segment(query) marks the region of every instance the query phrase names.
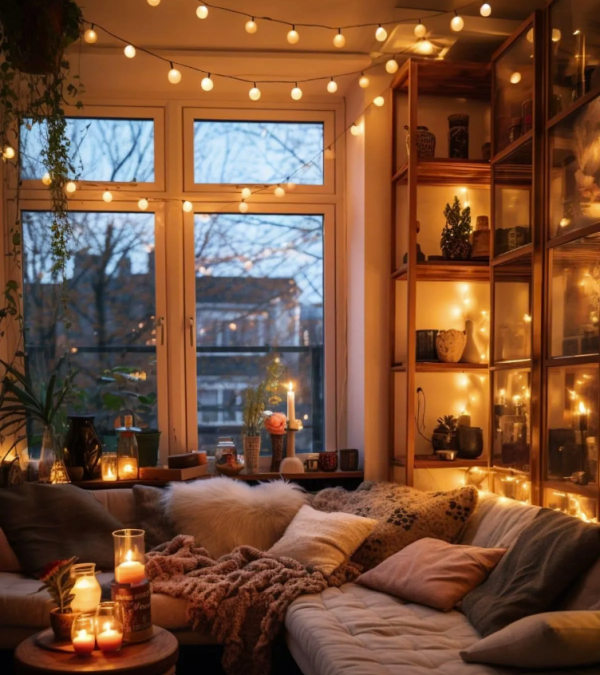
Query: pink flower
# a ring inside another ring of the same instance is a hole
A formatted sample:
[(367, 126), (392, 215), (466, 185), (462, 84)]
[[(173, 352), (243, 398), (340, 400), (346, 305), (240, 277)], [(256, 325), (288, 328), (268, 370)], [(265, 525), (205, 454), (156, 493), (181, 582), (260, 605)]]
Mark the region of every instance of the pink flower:
[(276, 412), (265, 418), (264, 425), (268, 433), (276, 435), (284, 435), (287, 421), (286, 415)]

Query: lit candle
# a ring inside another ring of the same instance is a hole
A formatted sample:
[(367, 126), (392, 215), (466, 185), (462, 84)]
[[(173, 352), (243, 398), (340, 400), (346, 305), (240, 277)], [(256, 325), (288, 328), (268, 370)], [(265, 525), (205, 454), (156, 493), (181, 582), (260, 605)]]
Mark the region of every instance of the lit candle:
[(123, 639), (123, 635), (122, 631), (116, 630), (109, 621), (102, 626), (102, 631), (98, 633), (96, 640), (97, 640), (98, 647), (102, 652), (111, 651), (118, 651), (121, 647)]
[(459, 414), (457, 425), (458, 423), (458, 427), (470, 427), (471, 425), (471, 418), (467, 411), (463, 410), (460, 415)]
[(75, 653), (82, 656), (89, 656), (93, 652), (95, 645), (95, 636), (85, 629), (78, 630), (72, 640), (72, 642)]
[(120, 480), (134, 480), (138, 478), (138, 463), (136, 458), (128, 457), (119, 457), (118, 462), (118, 476)]
[(73, 611), (78, 612), (89, 612), (95, 610), (101, 599), (101, 588), (95, 577), (79, 577), (76, 581), (72, 591), (74, 597), (71, 606)]
[(130, 584), (134, 584), (142, 582), (146, 578), (144, 565), (137, 561), (132, 560), (132, 551), (130, 550), (126, 555), (126, 561), (118, 565), (115, 570), (115, 576), (117, 583)]
[(294, 428), (295, 426), (296, 415), (295, 412), (295, 393), (293, 387), (293, 383), (289, 382), (288, 386), (287, 401), (287, 416), (289, 428)]
[(581, 400), (579, 403), (579, 421), (580, 431), (583, 432), (587, 430), (588, 424), (588, 411)]
[(505, 389), (500, 389), (499, 394), (499, 404), (501, 405), (505, 405), (506, 403), (506, 393)]

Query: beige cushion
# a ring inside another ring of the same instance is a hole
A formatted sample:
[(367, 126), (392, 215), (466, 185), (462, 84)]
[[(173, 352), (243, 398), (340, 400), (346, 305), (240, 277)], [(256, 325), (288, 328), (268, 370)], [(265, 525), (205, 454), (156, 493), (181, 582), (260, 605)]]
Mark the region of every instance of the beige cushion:
[(99, 503), (112, 515), (123, 524), (124, 528), (136, 528), (140, 527), (137, 517), (135, 500), (132, 489), (124, 488), (116, 488), (118, 489), (95, 490), (91, 492)]
[(288, 557), (313, 568), (327, 577), (338, 568), (342, 563), (346, 562), (371, 533), (377, 524), (376, 520), (345, 513), (324, 513), (315, 510), (306, 504), (298, 512), (281, 538), (268, 552), (277, 557)]
[(0, 572), (21, 572), (21, 567), (14, 551), (10, 545), (2, 529), (0, 527)]
[(471, 663), (481, 663), (517, 667), (542, 668), (554, 668), (590, 665), (600, 663), (600, 612), (553, 612), (529, 616), (514, 623), (476, 643), (460, 654), (464, 661)]

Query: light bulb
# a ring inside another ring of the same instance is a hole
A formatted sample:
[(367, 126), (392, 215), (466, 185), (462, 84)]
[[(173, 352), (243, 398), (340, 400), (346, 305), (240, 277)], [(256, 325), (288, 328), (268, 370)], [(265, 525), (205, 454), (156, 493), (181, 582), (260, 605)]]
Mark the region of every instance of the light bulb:
[(248, 204), (246, 202), (242, 201), (239, 205), (238, 208), (241, 214), (242, 213), (247, 213), (249, 208)]
[(287, 35), (287, 39), (288, 43), (292, 44), (296, 44), (298, 43), (300, 38), (299, 34), (295, 29), (293, 26), (292, 30), (289, 31)]
[(140, 210), (145, 211), (148, 209), (149, 205), (149, 201), (145, 198), (141, 198), (138, 202), (138, 206)]
[(6, 159), (12, 159), (16, 156), (16, 152), (14, 148), (12, 146), (8, 145), (4, 147), (3, 156)]
[(362, 88), (366, 88), (368, 87), (370, 82), (368, 77), (363, 74), (361, 74), (361, 76), (359, 80), (359, 86)]
[(253, 17), (252, 19), (246, 22), (245, 27), (246, 32), (250, 34), (253, 34), (257, 32), (258, 27)]
[(562, 36), (561, 31), (557, 28), (553, 28), (552, 31), (551, 38), (552, 42), (559, 42)]
[(344, 46), (346, 42), (345, 36), (341, 33), (341, 29), (338, 29), (338, 33), (334, 36), (333, 43), (335, 47), (340, 48), (344, 47)]
[(292, 99), (297, 101), (301, 99), (303, 94), (302, 90), (296, 85), (293, 89), (292, 88), (291, 95)]
[(209, 73), (207, 76), (202, 79), (201, 83), (201, 87), (204, 91), (208, 91), (207, 92), (212, 90), (214, 86), (214, 83)]
[(254, 101), (258, 101), (261, 97), (261, 93), (259, 89), (255, 86), (250, 89), (249, 94), (250, 99)]
[(511, 74), (510, 78), (510, 82), (513, 84), (517, 84), (521, 81), (522, 77), (521, 73), (517, 71), (516, 71)]
[(389, 74), (393, 74), (397, 72), (399, 68), (399, 66), (396, 60), (392, 58), (387, 61), (385, 65), (385, 69)]
[(127, 58), (134, 58), (136, 54), (136, 50), (134, 46), (132, 45), (127, 45), (124, 49), (124, 53)]
[(338, 86), (336, 82), (332, 78), (327, 84), (327, 91), (330, 93), (334, 93), (338, 90)]
[(68, 193), (72, 194), (76, 191), (77, 187), (76, 183), (72, 181), (70, 181), (66, 183), (65, 188)]
[(481, 16), (485, 17), (489, 17), (492, 13), (492, 9), (489, 3), (484, 3), (480, 8), (480, 12)]
[(385, 100), (383, 96), (379, 96), (375, 98), (373, 102), (377, 107), (381, 107), (384, 105), (385, 101)]
[(414, 29), (414, 33), (415, 37), (420, 38), (422, 38), (426, 36), (427, 30), (424, 24), (423, 25), (419, 19), (419, 21), (417, 25), (416, 25)]
[(292, 191), (295, 189), (296, 185), (296, 184), (292, 182), (288, 182), (286, 185), (288, 191)]
[(199, 19), (203, 19), (207, 18), (209, 11), (207, 7), (203, 5), (201, 5), (196, 9), (196, 14)]
[(92, 28), (89, 29), (84, 32), (84, 39), (87, 43), (92, 44), (96, 43), (98, 38), (96, 31)]
[(285, 191), (283, 187), (279, 186), (277, 186), (274, 190), (274, 195), (279, 198), (281, 198), (285, 196)]
[(357, 136), (361, 135), (362, 133), (362, 124), (358, 123), (360, 124), (354, 124), (352, 125), (350, 130), (352, 135)]
[(193, 210), (193, 205), (191, 201), (185, 200), (182, 205), (182, 210), (186, 213), (191, 213)]
[(252, 193), (250, 188), (246, 187), (244, 187), (241, 192), (241, 195), (243, 199), (248, 199), (251, 195)]
[(450, 25), (452, 30), (456, 32), (460, 32), (464, 27), (464, 21), (456, 12), (455, 15), (452, 19)]
[(177, 84), (181, 81), (182, 77), (182, 75), (180, 71), (175, 68), (174, 68), (171, 63), (171, 69), (168, 74), (168, 78), (169, 82), (173, 84)]
[(415, 46), (415, 51), (421, 54), (426, 55), (431, 55), (434, 50), (434, 46), (427, 38), (421, 38)]
[(113, 197), (112, 193), (108, 190), (107, 190), (103, 193), (102, 198), (105, 203), (109, 203), (112, 202), (113, 198)]
[(534, 41), (534, 31), (532, 27), (527, 33), (526, 38), (529, 43), (533, 43)]
[(47, 171), (43, 176), (41, 180), (43, 184), (43, 185), (48, 186), (52, 183), (52, 180), (50, 175)]
[(388, 34), (385, 28), (384, 28), (380, 25), (377, 29), (375, 33), (375, 37), (377, 41), (382, 42), (383, 42), (387, 39), (388, 35)]
[(148, 4), (153, 7), (155, 7), (159, 5), (161, 1), (162, 0), (147, 0)]

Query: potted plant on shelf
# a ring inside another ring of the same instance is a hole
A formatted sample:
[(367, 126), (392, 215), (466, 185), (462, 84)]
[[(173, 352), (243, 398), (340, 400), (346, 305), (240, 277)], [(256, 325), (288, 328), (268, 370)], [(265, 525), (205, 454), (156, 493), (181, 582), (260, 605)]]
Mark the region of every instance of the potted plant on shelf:
[(437, 421), (437, 425), (433, 432), (432, 440), (432, 444), (434, 451), (443, 450), (452, 450), (456, 449), (456, 438), (458, 421), (456, 417), (452, 415), (444, 415), (443, 417), (439, 417)]
[(264, 421), (265, 402), (266, 390), (265, 383), (263, 381), (255, 387), (248, 387), (244, 392), (243, 417), (243, 443), (246, 473), (252, 474), (258, 472), (259, 459), (261, 443), (260, 428)]
[(50, 611), (50, 617), (51, 627), (57, 641), (70, 641), (72, 625), (77, 613), (72, 611), (71, 604), (75, 597), (72, 592), (76, 579), (71, 574), (72, 566), (79, 558), (73, 557), (69, 559), (53, 561), (43, 568), (40, 579), (43, 583), (38, 592), (47, 590), (57, 607)]
[(446, 219), (446, 223), (442, 231), (441, 240), (441, 247), (443, 255), (446, 260), (468, 260), (471, 256), (471, 245), (469, 240), (471, 231), (471, 216), (470, 207), (468, 206), (461, 210), (461, 205), (459, 199), (455, 196), (452, 206), (448, 203), (443, 213)]

